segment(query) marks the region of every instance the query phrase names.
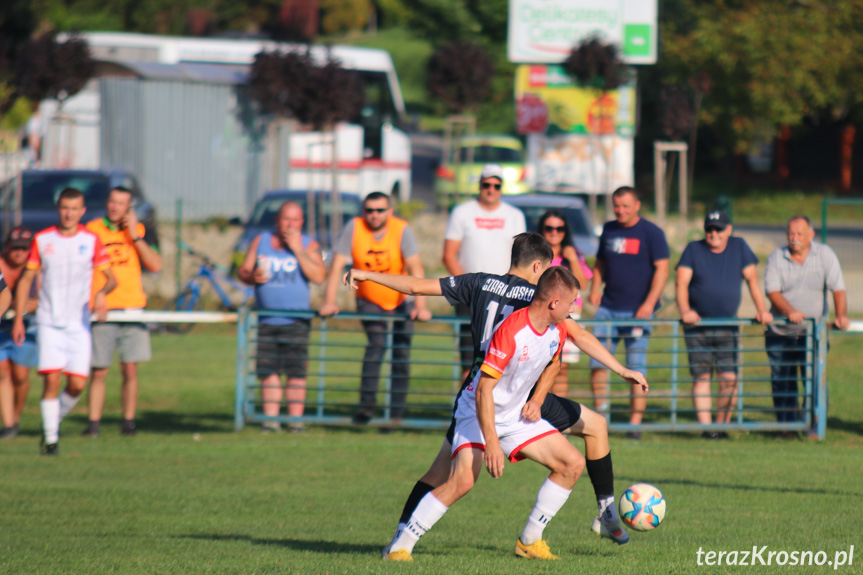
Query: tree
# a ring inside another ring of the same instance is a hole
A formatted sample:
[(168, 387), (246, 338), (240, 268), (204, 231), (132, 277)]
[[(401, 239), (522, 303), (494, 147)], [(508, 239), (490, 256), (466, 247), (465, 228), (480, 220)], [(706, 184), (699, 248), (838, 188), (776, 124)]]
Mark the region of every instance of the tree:
[(565, 71), (581, 86), (605, 92), (618, 88), (624, 81), (625, 67), (619, 56), (617, 47), (612, 44), (606, 44), (596, 37), (590, 37), (574, 47), (562, 65)]
[(76, 94), (82, 89), (94, 74), (95, 64), (91, 57), (88, 45), (86, 41), (74, 35), (62, 43), (57, 42), (56, 32), (49, 32), (25, 44), (20, 49), (16, 62), (17, 74), (16, 82), (19, 94), (35, 102), (49, 98), (58, 99), (62, 104), (67, 98)]
[(371, 10), (371, 4), (369, 0), (321, 0), (320, 4), (323, 15), (321, 24), (323, 31), (330, 34), (363, 29), (368, 21), (369, 14)]
[(429, 93), (453, 111), (460, 113), (473, 110), (488, 96), (495, 69), (494, 62), (485, 50), (476, 43), (455, 41), (444, 44), (433, 54), (428, 63), (427, 82)]
[(358, 115), (363, 105), (363, 85), (360, 76), (354, 71), (343, 68), (340, 62), (329, 54), (322, 65), (316, 64), (309, 48), (298, 51), (286, 52), (262, 52), (257, 54), (251, 69), (248, 83), (251, 97), (267, 112), (279, 117), (293, 117), (303, 124), (312, 126), (316, 130), (331, 129), (337, 122), (350, 120)]

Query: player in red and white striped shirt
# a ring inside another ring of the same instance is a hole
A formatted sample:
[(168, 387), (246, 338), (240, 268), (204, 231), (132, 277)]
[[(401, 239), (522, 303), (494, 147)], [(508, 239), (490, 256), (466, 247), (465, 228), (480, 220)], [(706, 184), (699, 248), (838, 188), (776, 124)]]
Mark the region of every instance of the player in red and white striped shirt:
[[(571, 272), (561, 267), (547, 269), (539, 280), (535, 296), (530, 306), (511, 314), (494, 334), (481, 371), (461, 395), (456, 408), (452, 471), (446, 482), (423, 497), (404, 529), (391, 545), (387, 558), (402, 561), (409, 560), (414, 546), (421, 536), (441, 518), (450, 505), (468, 493), (478, 478), (483, 461), (492, 477), (499, 478), (503, 472), (505, 455), (513, 462), (525, 458), (534, 460), (553, 471), (538, 493), (536, 504), (516, 546), (516, 554), (527, 558), (556, 559), (542, 539), (543, 528), (563, 505), (586, 464), (581, 453), (549, 423), (540, 418), (541, 404), (559, 368), (558, 357), (566, 336), (565, 321), (578, 294), (578, 284)], [(526, 399), (538, 379), (537, 390), (531, 400)]]
[[(85, 386), (90, 369), (90, 359), (92, 350), (89, 306), (93, 272), (98, 270), (106, 276), (106, 285), (95, 294), (94, 309), (100, 322), (107, 316), (105, 297), (116, 285), (116, 280), (110, 268), (110, 258), (97, 236), (79, 224), (86, 210), (83, 193), (73, 188), (66, 188), (60, 193), (57, 203), (59, 222), (57, 226), (43, 230), (34, 236), (26, 268), (19, 279), (15, 299), (16, 315), (12, 331), (13, 340), (19, 345), (26, 339), (23, 317), (31, 285), (37, 274), (41, 272), (41, 283), (36, 318), (39, 355), (39, 373), (44, 376), (44, 390), (40, 405), (43, 419), (43, 454), (56, 456), (60, 422), (76, 404)], [(67, 388), (61, 393), (61, 374), (67, 375)]]

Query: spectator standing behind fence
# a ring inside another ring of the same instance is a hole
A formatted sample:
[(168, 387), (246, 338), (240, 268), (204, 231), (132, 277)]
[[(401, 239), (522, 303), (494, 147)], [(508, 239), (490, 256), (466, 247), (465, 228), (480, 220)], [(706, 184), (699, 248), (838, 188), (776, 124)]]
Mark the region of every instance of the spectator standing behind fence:
[[(263, 232), (253, 240), (238, 273), (241, 280), (255, 286), (256, 309), (293, 311), (298, 310), (310, 310), (310, 283), (320, 284), (325, 280), (326, 272), (318, 242), (303, 232), (304, 216), (301, 206), (294, 202), (286, 202), (280, 208), (275, 221), (275, 232)], [(256, 372), (262, 380), (261, 392), (264, 416), (278, 418), (283, 397), (287, 405), (288, 417), (302, 418), (304, 410), (310, 325), (308, 320), (266, 315), (259, 317)], [(262, 431), (280, 431), (279, 422), (271, 420), (263, 424)], [(287, 424), (291, 432), (303, 432), (303, 423), (294, 421)], [(286, 377), (286, 385), (282, 385), (281, 376)]]
[[(479, 182), (479, 195), (455, 208), (450, 215), (445, 234), (443, 263), (450, 275), (459, 276), (468, 273), (481, 273), (504, 274), (510, 268), (510, 254), (514, 237), (526, 231), (525, 217), (521, 210), (502, 201), (503, 168), (496, 164), (487, 164), (482, 169)], [(469, 371), (474, 361), (473, 352), (473, 341), (469, 324), (462, 324), (460, 331), (461, 365), (464, 372)], [(470, 317), (470, 307), (458, 303), (455, 307), (456, 315)]]
[[(344, 229), (336, 244), (325, 292), (325, 302), (319, 312), (322, 317), (337, 314), (336, 296), (348, 258), (353, 258), (353, 267), (364, 270), (398, 275), (405, 274), (423, 278), (424, 272), (416, 239), (407, 222), (393, 216), (389, 196), (380, 192), (372, 192), (363, 201), (363, 216), (354, 218)], [(403, 418), (409, 382), (410, 348), (413, 330), (413, 319), (424, 321), (431, 318), (431, 313), (426, 309), (424, 296), (417, 296), (414, 303), (401, 293), (366, 281), (357, 289), (357, 311), (361, 314), (380, 314), (407, 317), (411, 320), (393, 321), (390, 407), (394, 426)], [(354, 424), (365, 425), (374, 417), (382, 358), (385, 352), (387, 333), (387, 322), (383, 320), (362, 320), (368, 340), (362, 366), (359, 408), (353, 419)]]
[[(116, 187), (109, 192), (105, 217), (87, 223), (86, 229), (97, 235), (104, 246), (111, 261), (111, 269), (117, 281), (117, 287), (105, 297), (108, 310), (144, 310), (147, 300), (142, 283), (142, 268), (155, 274), (161, 270), (162, 261), (156, 247), (150, 245), (147, 240), (152, 234), (148, 235), (144, 225), (138, 221), (135, 213), (132, 191), (124, 187)], [(129, 437), (136, 433), (135, 418), (139, 389), (137, 364), (151, 360), (150, 332), (144, 323), (96, 323), (92, 328), (93, 347), (89, 396), (89, 423), (81, 435), (98, 438), (106, 393), (106, 379), (116, 349), (119, 355), (121, 374), (121, 434)], [(106, 282), (101, 273), (93, 275), (93, 297)]]
[[(0, 323), (0, 418), (4, 427), (0, 431), (0, 438), (9, 439), (17, 437), (19, 429), (20, 416), (30, 388), (29, 372), (38, 362), (38, 351), (35, 336), (35, 326), (27, 326), (25, 340), (22, 345), (16, 345), (11, 336), (12, 321), (3, 319)], [(5, 284), (10, 289), (4, 289), (0, 303), (0, 315), (8, 309), (15, 286), (23, 271), (29, 254), (33, 234), (28, 228), (16, 227), (11, 230), (6, 239), (3, 254), (0, 258), (0, 271)], [(31, 313), (36, 310), (37, 301), (31, 288), (25, 308), (25, 313)]]
[[(616, 220), (604, 224), (594, 268), (594, 276), (589, 300), (597, 309), (594, 320), (650, 319), (660, 304), (659, 300), (669, 274), (669, 250), (664, 233), (658, 226), (638, 216), (641, 205), (637, 191), (631, 187), (620, 187), (613, 194), (613, 207)], [(598, 324), (593, 334), (613, 353), (622, 338), (626, 349), (626, 367), (646, 375), (646, 359), (650, 327), (635, 327), (609, 326)], [(591, 360), (591, 383), (599, 412), (608, 410), (608, 371), (598, 362)], [(640, 424), (646, 404), (645, 392), (639, 386), (631, 385), (630, 424)], [(640, 440), (640, 432), (629, 432), (627, 436)]]
[[(561, 210), (553, 209), (543, 214), (540, 218), (538, 224), (538, 231), (552, 248), (554, 256), (550, 266), (563, 266), (570, 270), (579, 282), (582, 290), (587, 290), (588, 281), (593, 277), (593, 273), (585, 262), (584, 258), (575, 247), (565, 215)], [(578, 363), (580, 356), (579, 349), (571, 340), (566, 339), (561, 357), (561, 367), (552, 392), (565, 396), (568, 391), (568, 363)], [(580, 319), (583, 306), (582, 297), (579, 293), (570, 317), (576, 321)]]
[[(99, 321), (105, 321), (107, 314), (106, 295), (116, 287), (116, 280), (111, 270), (109, 257), (97, 236), (79, 224), (86, 210), (83, 193), (74, 188), (66, 188), (61, 192), (57, 201), (59, 224), (37, 233), (34, 237), (26, 268), (20, 277), (15, 296), (15, 316), (12, 334), (14, 341), (19, 345), (25, 342), (25, 326), (23, 320), (30, 288), (37, 274), (41, 272), (36, 318), (39, 359), (39, 373), (44, 375), (44, 389), (40, 405), (43, 425), (42, 455), (58, 455), (59, 424), (76, 404), (84, 388), (91, 365), (92, 343), (90, 327), (90, 306), (93, 272), (101, 272), (106, 278), (106, 284), (95, 294), (93, 308)], [(67, 388), (61, 393), (61, 374), (67, 375)]]
[(828, 318), (829, 312), (826, 290), (832, 290), (835, 310), (834, 327), (844, 330), (850, 326), (847, 310), (846, 289), (838, 258), (830, 247), (813, 241), (815, 232), (810, 219), (802, 214), (791, 218), (787, 225), (788, 246), (775, 249), (767, 259), (765, 275), (766, 294), (771, 301), (773, 316), (787, 318), (788, 323), (784, 325), (771, 324), (765, 332), (765, 345), (771, 368), (771, 380), (774, 406), (778, 422), (795, 422), (799, 420), (798, 401), (798, 370), (800, 378), (805, 377), (807, 348), (804, 318)]
[[(740, 280), (745, 280), (756, 309), (756, 320), (763, 324), (771, 322), (773, 317), (766, 309), (764, 300), (758, 281), (756, 266), (758, 259), (743, 238), (732, 237), (733, 227), (723, 211), (712, 211), (706, 217), (704, 223), (705, 239), (691, 242), (686, 247), (677, 266), (676, 291), (678, 305), (684, 325), (685, 340), (689, 355), (690, 372), (693, 378), (693, 401), (698, 421), (701, 425), (710, 425), (712, 405), (710, 386), (711, 373), (715, 367), (719, 384), (716, 424), (730, 423), (736, 398), (738, 362), (740, 341), (738, 326), (698, 326), (702, 318), (736, 318), (741, 300)], [(710, 439), (723, 439), (728, 437), (726, 432), (703, 431), (702, 437)]]

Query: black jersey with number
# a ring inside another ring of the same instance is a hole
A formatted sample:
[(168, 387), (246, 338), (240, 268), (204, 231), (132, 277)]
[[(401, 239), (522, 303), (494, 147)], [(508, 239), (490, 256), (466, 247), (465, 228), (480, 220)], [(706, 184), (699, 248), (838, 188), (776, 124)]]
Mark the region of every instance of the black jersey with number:
[(474, 365), (482, 363), (492, 335), (503, 321), (514, 311), (528, 306), (533, 298), (536, 286), (522, 278), (511, 274), (499, 275), (483, 273), (471, 273), (439, 279), (442, 293), (451, 305), (462, 304), (470, 307), (471, 321), (471, 329), (474, 345)]
[[(469, 306), (471, 317), (471, 328), (474, 344), (474, 363), (463, 387), (472, 380), (481, 365), (493, 334), (503, 321), (513, 312), (528, 306), (533, 298), (536, 286), (524, 279), (511, 274), (499, 275), (483, 273), (471, 273), (458, 276), (453, 276), (439, 280), (443, 295), (451, 305), (462, 304)], [(578, 403), (548, 393), (541, 409), (543, 418), (562, 431), (568, 429), (580, 419), (581, 407)], [(454, 416), (446, 437), (452, 444), (455, 421)]]

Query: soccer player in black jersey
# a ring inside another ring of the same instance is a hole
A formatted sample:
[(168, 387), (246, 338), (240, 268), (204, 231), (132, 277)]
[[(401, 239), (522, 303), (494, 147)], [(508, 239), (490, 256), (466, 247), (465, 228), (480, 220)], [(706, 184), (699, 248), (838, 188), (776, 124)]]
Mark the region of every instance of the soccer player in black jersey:
[[(354, 269), (345, 275), (343, 283), (355, 289), (358, 282), (371, 281), (409, 295), (443, 295), (451, 305), (462, 303), (470, 307), (475, 359), (466, 383), (472, 379), (482, 362), (492, 335), (499, 325), (514, 311), (528, 306), (534, 295), (535, 283), (550, 264), (553, 254), (546, 240), (537, 233), (522, 233), (515, 237), (512, 249), (511, 268), (505, 275), (474, 273), (437, 279), (428, 279), (363, 271)], [(588, 473), (595, 490), (599, 512), (591, 527), (594, 532), (624, 545), (630, 537), (621, 527), (614, 503), (613, 473), (606, 419), (601, 415), (573, 401), (548, 393), (555, 375), (551, 372), (549, 377), (538, 382), (534, 392), (539, 397), (545, 393), (541, 416), (562, 432), (584, 438)], [(415, 485), (405, 504), (396, 534), (400, 532), (420, 501), (426, 494), (445, 482), (450, 472), (453, 429), (452, 423), (437, 456), (427, 472)], [(623, 367), (594, 336), (572, 320), (567, 319), (567, 331), (573, 342), (589, 356), (604, 364), (627, 381), (648, 387), (642, 374)], [(389, 551), (389, 544), (384, 550), (385, 558)]]

